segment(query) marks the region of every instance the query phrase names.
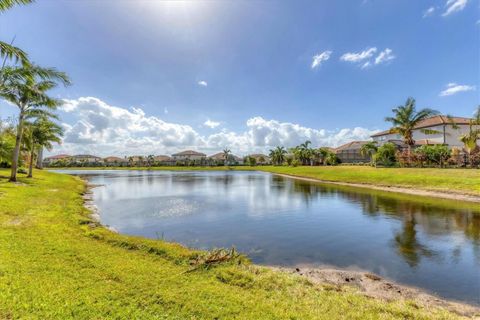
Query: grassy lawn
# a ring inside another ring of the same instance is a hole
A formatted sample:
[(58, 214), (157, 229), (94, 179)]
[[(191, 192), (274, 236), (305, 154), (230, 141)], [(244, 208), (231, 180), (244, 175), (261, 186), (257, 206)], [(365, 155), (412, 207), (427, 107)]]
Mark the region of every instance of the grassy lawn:
[[(442, 310), (425, 310), (410, 302), (386, 303), (361, 296), (350, 289), (335, 290), (331, 287), (313, 285), (299, 277), (270, 271), (238, 260), (209, 268), (202, 268), (189, 272), (191, 259), (205, 253), (191, 250), (175, 244), (114, 234), (88, 220), (81, 196), (85, 184), (71, 176), (36, 171), (33, 181), (22, 177), (19, 184), (6, 183), (7, 170), (0, 169), (0, 319), (292, 319), (401, 319), (454, 318)], [(303, 168), (289, 170), (308, 170)]]
[(448, 169), (426, 168), (377, 168), (366, 166), (344, 166), (322, 167), (311, 167), (307, 166), (297, 167), (260, 167), (260, 169), (265, 171), (319, 179), (327, 181), (345, 182), (383, 186), (393, 186), (413, 188), (419, 189), (480, 195), (480, 170), (476, 169)]
[(218, 170), (256, 170), (312, 178), (327, 181), (342, 182), (364, 184), (370, 184), (380, 186), (394, 186), (455, 193), (478, 195), (480, 196), (480, 170), (476, 169), (448, 169), (426, 168), (376, 168), (368, 166), (301, 166), (297, 167), (277, 166), (257, 166), (253, 167), (245, 166), (221, 167), (169, 167), (137, 168), (78, 168), (81, 169), (121, 169), (126, 170), (130, 169), (141, 170), (173, 170), (177, 171)]

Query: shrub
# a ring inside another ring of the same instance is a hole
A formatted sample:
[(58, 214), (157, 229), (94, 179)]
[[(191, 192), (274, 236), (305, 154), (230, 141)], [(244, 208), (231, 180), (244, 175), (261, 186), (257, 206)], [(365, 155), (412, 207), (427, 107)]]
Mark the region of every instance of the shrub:
[(397, 150), (396, 146), (392, 143), (385, 143), (385, 144), (379, 147), (377, 151), (378, 152), (373, 155), (373, 160), (375, 164), (375, 165), (392, 166), (396, 164), (396, 154)]
[(24, 168), (21, 167), (17, 169), (17, 173), (23, 174), (27, 174), (27, 170)]
[(447, 146), (443, 145), (425, 145), (416, 149), (414, 153), (420, 158), (425, 161), (429, 165), (438, 165), (441, 167), (443, 167), (445, 163), (451, 156), (451, 152)]
[(292, 159), (291, 166), (296, 167), (300, 165), (301, 163), (298, 159), (294, 159), (293, 161)]

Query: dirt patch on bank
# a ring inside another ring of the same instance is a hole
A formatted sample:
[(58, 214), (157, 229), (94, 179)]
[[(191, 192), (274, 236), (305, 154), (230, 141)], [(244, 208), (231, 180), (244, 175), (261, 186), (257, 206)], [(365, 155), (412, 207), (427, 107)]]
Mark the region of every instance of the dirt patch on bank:
[(318, 179), (278, 173), (270, 172), (273, 174), (280, 176), (302, 180), (307, 181), (347, 186), (365, 188), (382, 191), (401, 193), (419, 196), (433, 197), (454, 200), (462, 201), (475, 202), (480, 203), (480, 196), (459, 193), (427, 190), (404, 187), (386, 186), (382, 186), (370, 184), (355, 183), (332, 181)]
[(474, 306), (464, 303), (442, 299), (419, 289), (394, 283), (371, 273), (359, 271), (341, 270), (326, 268), (302, 267), (300, 266), (295, 268), (277, 267), (272, 267), (273, 269), (292, 274), (296, 274), (306, 278), (314, 284), (330, 285), (339, 290), (346, 286), (355, 288), (366, 296), (387, 301), (391, 301), (406, 300), (411, 301), (420, 307), (431, 308), (443, 308), (462, 316), (471, 317), (475, 319), (480, 319), (480, 307)]

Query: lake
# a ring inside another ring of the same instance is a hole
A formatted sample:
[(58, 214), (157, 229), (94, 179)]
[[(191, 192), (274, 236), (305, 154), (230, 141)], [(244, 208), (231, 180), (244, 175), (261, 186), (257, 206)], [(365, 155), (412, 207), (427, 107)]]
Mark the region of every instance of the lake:
[(80, 175), (101, 186), (93, 189), (95, 203), (98, 207), (102, 223), (113, 227), (121, 233), (178, 242), (194, 248), (206, 249), (234, 246), (257, 264), (289, 266), (308, 265), (370, 271), (397, 282), (422, 288), (442, 297), (480, 304), (480, 205), (403, 195), (297, 180), (261, 172), (213, 171), (57, 170), (66, 173)]

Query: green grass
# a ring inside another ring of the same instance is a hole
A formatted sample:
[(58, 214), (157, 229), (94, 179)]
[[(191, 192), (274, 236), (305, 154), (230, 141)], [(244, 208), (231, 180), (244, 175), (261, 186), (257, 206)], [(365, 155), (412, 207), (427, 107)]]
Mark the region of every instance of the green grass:
[(81, 195), (84, 190), (83, 182), (72, 176), (36, 171), (32, 181), (21, 176), (19, 184), (6, 183), (7, 170), (0, 170), (0, 319), (336, 319), (402, 319), (455, 318), (443, 310), (427, 310), (420, 308), (413, 302), (400, 302), (386, 303), (364, 297), (350, 289), (334, 290), (330, 287), (314, 285), (299, 277), (276, 272), (242, 262), (228, 263), (207, 269), (203, 268), (189, 273), (191, 259), (204, 253), (188, 249), (176, 244), (115, 234), (93, 223), (88, 219)]
[(312, 167), (308, 166), (296, 167), (278, 167), (270, 166), (268, 167), (258, 167), (264, 171), (313, 178), (326, 181), (345, 182), (349, 183), (368, 184), (379, 186), (393, 186), (454, 193), (480, 195), (480, 170), (476, 169), (449, 169), (427, 168), (376, 168), (368, 166), (342, 166)]
[(480, 170), (476, 169), (449, 169), (427, 168), (376, 168), (368, 166), (301, 166), (297, 167), (277, 166), (257, 166), (253, 167), (245, 166), (223, 167), (174, 167), (130, 168), (126, 167), (108, 168), (75, 168), (78, 169), (100, 169), (123, 170), (133, 169), (136, 170), (167, 170), (184, 171), (213, 170), (254, 170), (270, 172), (317, 179), (327, 181), (352, 183), (361, 184), (369, 184), (379, 186), (391, 186), (413, 188), (424, 190), (464, 194), (468, 194), (480, 196)]

